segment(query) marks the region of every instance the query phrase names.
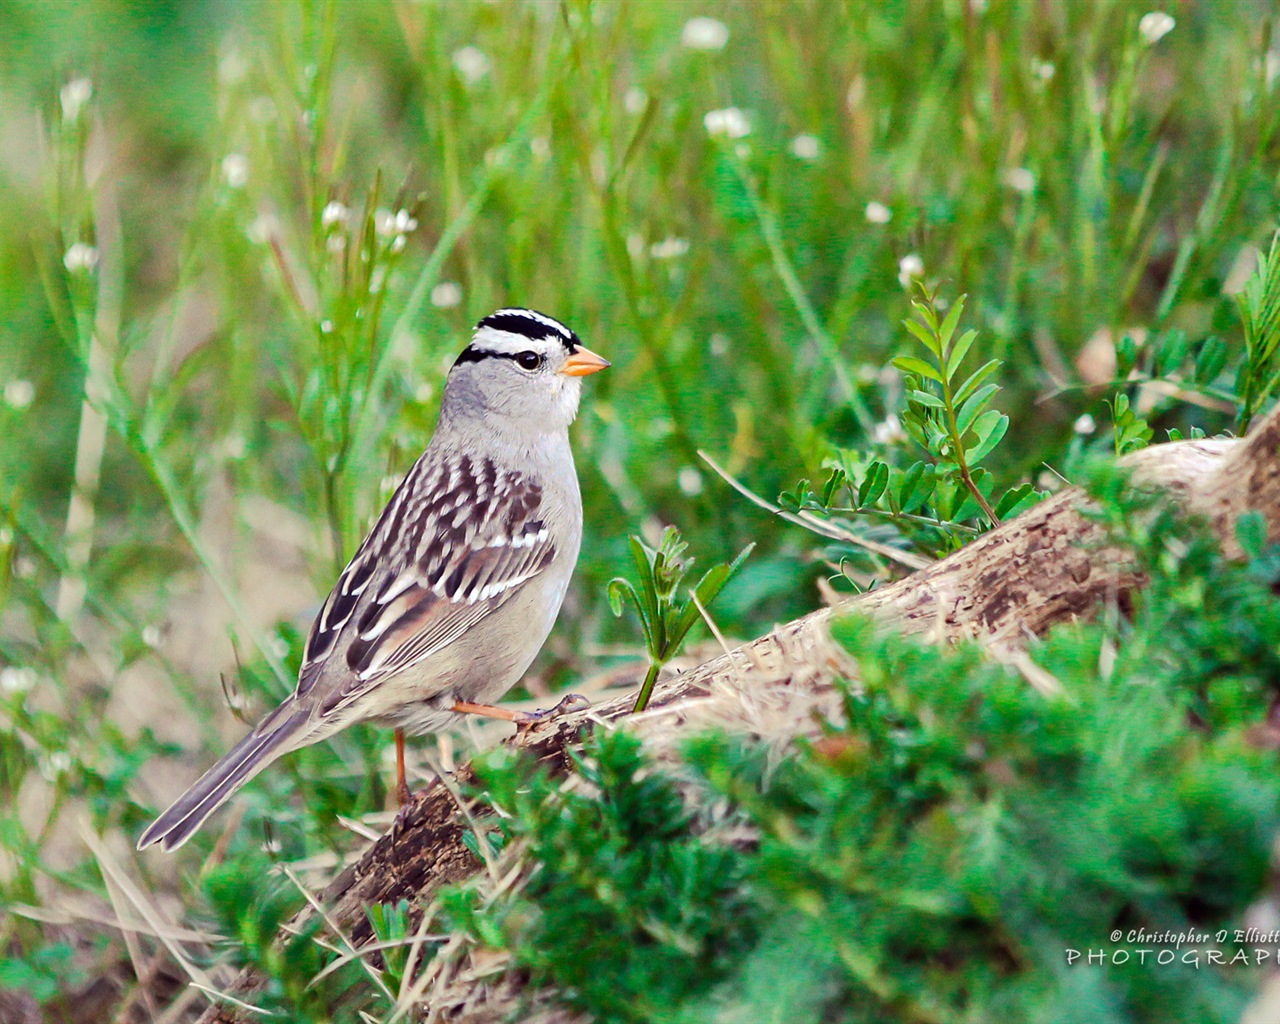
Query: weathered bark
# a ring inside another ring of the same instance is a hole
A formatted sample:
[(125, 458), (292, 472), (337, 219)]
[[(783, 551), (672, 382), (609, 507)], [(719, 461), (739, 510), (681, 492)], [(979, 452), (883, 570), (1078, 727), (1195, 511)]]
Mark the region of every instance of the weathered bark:
[[(838, 610), (864, 610), (905, 631), (928, 634), (938, 640), (976, 636), (1004, 643), (1028, 633), (1034, 635), (1141, 584), (1136, 568), (1123, 551), (1108, 545), (1103, 528), (1083, 513), (1088, 503), (1079, 488), (1068, 488), (945, 559), (910, 576), (847, 601)], [(850, 668), (827, 632), (833, 610), (824, 608), (695, 668), (658, 682), (649, 711), (632, 721), (649, 745), (660, 746), (697, 727), (719, 724), (770, 736), (802, 731), (799, 723), (833, 710), (831, 679)], [(418, 794), (394, 827), (320, 894), (333, 922), (358, 944), (370, 939), (365, 907), (407, 899), (423, 906), (439, 886), (465, 878), (482, 867), (461, 842), (465, 827), (452, 792), (438, 780)], [(1277, 409), (1247, 439), (1180, 442), (1152, 447), (1124, 459), (1136, 482), (1170, 492), (1181, 506), (1208, 519), (1229, 556), (1239, 554), (1233, 532), (1238, 515), (1251, 508), (1263, 512), (1271, 541), (1280, 541), (1280, 415)], [(629, 693), (548, 724), (517, 740), (552, 765), (563, 765), (585, 729), (626, 716), (635, 697)], [(261, 981), (246, 971), (228, 989), (236, 997), (251, 1000)], [(211, 1008), (202, 1019), (207, 1024), (227, 1024), (244, 1018), (232, 1010)], [(472, 1006), (464, 1015), (468, 1022), (500, 1020)], [(472, 779), (466, 766), (457, 774), (454, 790)]]

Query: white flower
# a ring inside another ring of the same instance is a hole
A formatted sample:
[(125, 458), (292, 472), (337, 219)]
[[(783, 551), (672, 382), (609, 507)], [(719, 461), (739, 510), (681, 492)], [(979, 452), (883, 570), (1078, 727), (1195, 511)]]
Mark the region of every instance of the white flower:
[(390, 250), (393, 254), (397, 254), (403, 251), (406, 246), (406, 235), (398, 234), (391, 240)]
[(243, 154), (233, 153), (225, 156), (221, 163), (221, 171), (224, 181), (229, 187), (237, 189), (243, 187), (247, 181), (249, 169), (249, 162)]
[(158, 649), (163, 641), (163, 632), (159, 625), (153, 624), (149, 624), (141, 630), (141, 640), (148, 647), (154, 649)]
[(405, 209), (401, 209), (396, 212), (393, 221), (393, 229), (398, 234), (407, 234), (417, 229), (418, 223), (416, 219)]
[(711, 354), (718, 357), (724, 356), (729, 351), (730, 345), (730, 338), (726, 335), (722, 333), (713, 333), (709, 340), (709, 346)]
[(704, 117), (704, 126), (709, 135), (716, 137), (722, 137), (732, 139), (739, 139), (750, 134), (751, 126), (744, 112), (736, 107), (731, 107), (709, 111)]
[(320, 321), (319, 328), (322, 334), (331, 334), (334, 330), (334, 322), (330, 319), (327, 318)]
[(426, 380), (419, 382), (414, 392), (415, 401), (420, 404), (428, 404), (433, 398), (435, 393), (435, 389), (432, 383)]
[(793, 138), (790, 142), (788, 147), (791, 154), (800, 160), (813, 161), (821, 156), (823, 147), (820, 139), (811, 134), (803, 133)]
[(346, 224), (349, 219), (349, 208), (339, 201), (330, 201), (323, 209), (321, 217), (321, 225), (327, 231)]
[(1018, 167), (1007, 169), (1002, 175), (1004, 183), (1017, 192), (1024, 194), (1029, 194), (1035, 190), (1035, 174), (1027, 168)]
[(266, 244), (274, 235), (278, 234), (280, 226), (278, 219), (270, 214), (261, 214), (250, 223), (246, 230), (247, 237), (255, 244)]
[(1077, 418), (1074, 422), (1073, 429), (1076, 434), (1083, 435), (1091, 435), (1096, 431), (1097, 427), (1095, 419), (1090, 414), (1086, 413)]
[(696, 468), (686, 465), (680, 469), (677, 475), (677, 483), (681, 492), (687, 496), (693, 497), (701, 493), (703, 489), (703, 478), (701, 474)]
[(453, 308), (459, 306), (463, 297), (463, 289), (457, 282), (445, 281), (437, 284), (433, 289), (430, 297), (432, 305), (438, 308)]
[(453, 64), (459, 75), (467, 86), (476, 84), (488, 74), (491, 68), (491, 61), (484, 52), (472, 45), (468, 45), (454, 52), (452, 56)]
[(1036, 58), (1032, 58), (1030, 65), (1030, 69), (1033, 77), (1042, 82), (1048, 82), (1055, 76), (1056, 68), (1052, 62), (1047, 61)]
[(22, 379), (14, 379), (5, 384), (3, 394), (5, 403), (11, 408), (18, 411), (26, 410), (32, 403), (35, 395), (34, 386), (30, 380)]
[(902, 287), (909, 289), (912, 281), (923, 277), (924, 271), (924, 266), (922, 258), (918, 254), (912, 253), (905, 256), (899, 260), (899, 270), (898, 279)]
[(96, 267), (99, 257), (98, 251), (94, 246), (81, 242), (77, 242), (70, 246), (64, 255), (63, 262), (67, 271), (73, 273), (91, 270)]
[(648, 98), (646, 93), (641, 89), (637, 87), (631, 87), (625, 93), (623, 102), (624, 108), (629, 114), (637, 115), (643, 112), (647, 106)]
[(0, 692), (8, 694), (16, 694), (28, 692), (33, 688), (37, 680), (37, 676), (35, 670), (29, 667), (8, 666), (0, 671)]
[(72, 763), (70, 755), (65, 751), (55, 751), (40, 759), (39, 772), (46, 781), (53, 782), (61, 775), (66, 773), (71, 767)]
[(896, 414), (890, 413), (884, 420), (874, 425), (872, 433), (872, 441), (879, 445), (885, 445), (898, 443), (906, 439), (906, 435)]
[(389, 210), (384, 208), (380, 208), (375, 211), (374, 217), (375, 231), (381, 237), (389, 237), (395, 234), (395, 214)]
[(719, 50), (724, 48), (728, 41), (730, 34), (728, 27), (721, 21), (708, 17), (695, 17), (685, 23), (681, 36), (681, 44), (687, 48), (699, 50)]
[(677, 258), (686, 254), (691, 246), (687, 239), (676, 237), (669, 237), (661, 241), (653, 244), (649, 248), (649, 253), (652, 258), (660, 260)]
[(865, 218), (869, 223), (882, 225), (888, 223), (892, 217), (892, 212), (889, 207), (884, 204), (877, 201), (872, 201), (867, 204), (864, 211)]
[(93, 93), (93, 87), (90, 79), (83, 77), (78, 77), (66, 83), (60, 90), (59, 97), (64, 120), (71, 123), (78, 119), (83, 109), (92, 97)]
[(1160, 11), (1153, 11), (1146, 14), (1140, 19), (1138, 27), (1140, 35), (1148, 45), (1154, 45), (1174, 28), (1176, 24), (1175, 19), (1167, 13)]

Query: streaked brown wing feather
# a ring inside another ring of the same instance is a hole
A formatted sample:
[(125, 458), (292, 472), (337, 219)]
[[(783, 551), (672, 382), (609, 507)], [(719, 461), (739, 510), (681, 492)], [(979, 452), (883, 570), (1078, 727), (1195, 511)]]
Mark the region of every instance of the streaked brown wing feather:
[(428, 451), (407, 476), (331, 592), (312, 628), (299, 681), (300, 696), (313, 689), (331, 658), (343, 657), (348, 676), (323, 702), (325, 712), (349, 702), (382, 678), (405, 670), (448, 645), (511, 597), (519, 585), (546, 569), (556, 552), (540, 516), (541, 488), (520, 475), (499, 473), (490, 461), (464, 457), (433, 461)]

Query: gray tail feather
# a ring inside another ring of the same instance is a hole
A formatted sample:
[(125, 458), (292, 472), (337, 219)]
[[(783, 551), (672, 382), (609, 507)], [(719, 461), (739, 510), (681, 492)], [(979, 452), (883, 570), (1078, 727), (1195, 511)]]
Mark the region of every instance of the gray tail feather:
[(205, 820), (255, 775), (288, 749), (282, 749), (311, 715), (307, 709), (292, 707), (290, 701), (270, 714), (210, 769), (150, 825), (138, 841), (138, 850), (159, 843), (167, 852), (180, 847), (198, 830)]

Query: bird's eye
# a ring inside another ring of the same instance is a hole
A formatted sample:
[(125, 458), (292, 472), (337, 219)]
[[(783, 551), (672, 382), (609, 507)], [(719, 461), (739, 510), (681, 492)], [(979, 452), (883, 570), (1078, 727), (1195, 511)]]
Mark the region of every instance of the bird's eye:
[(515, 360), (521, 368), (531, 371), (537, 369), (543, 363), (543, 357), (538, 353), (531, 351), (525, 351), (515, 355)]

